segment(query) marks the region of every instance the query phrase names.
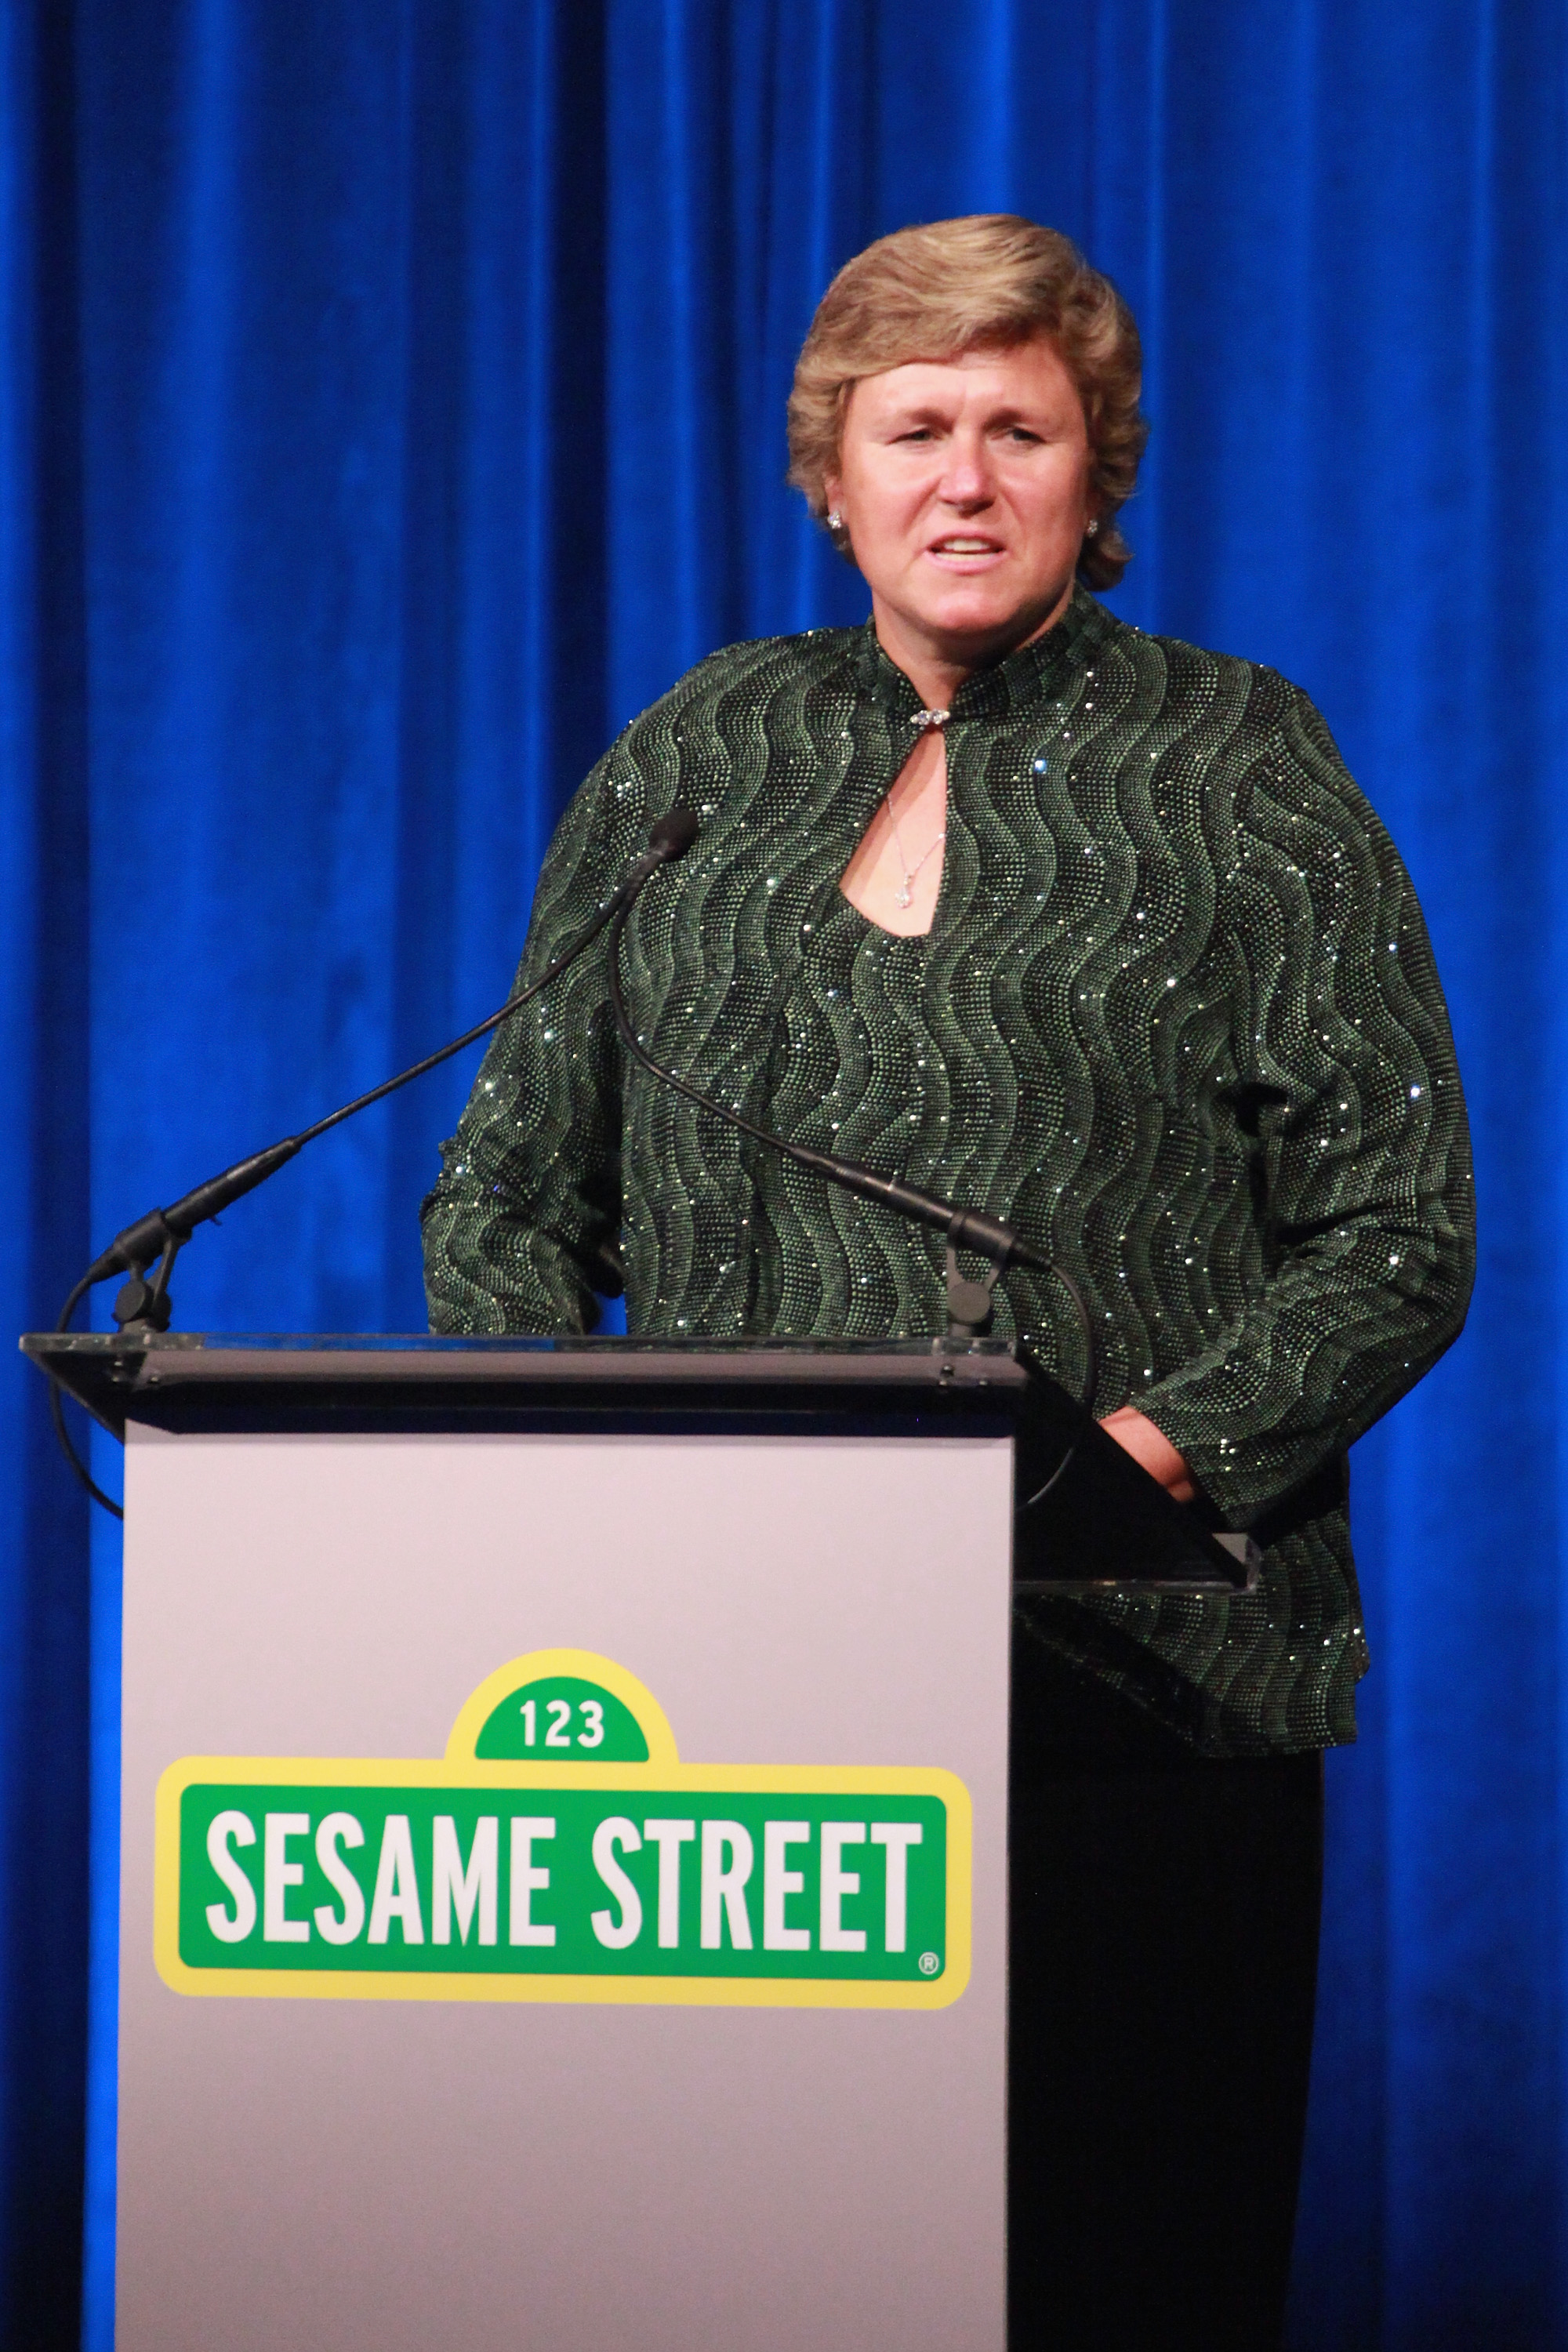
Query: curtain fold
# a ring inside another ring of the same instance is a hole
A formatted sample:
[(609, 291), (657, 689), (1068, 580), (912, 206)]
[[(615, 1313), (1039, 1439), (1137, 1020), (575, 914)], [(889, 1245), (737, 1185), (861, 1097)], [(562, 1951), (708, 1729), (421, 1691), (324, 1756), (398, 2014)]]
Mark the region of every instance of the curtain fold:
[[(47, 301), (48, 286), (72, 283), (76, 260), (73, 53), (58, 25), (15, 13), (0, 18), (0, 1064), (6, 1076), (7, 1115), (0, 1124), (0, 1295), (14, 1329), (51, 1324), (86, 1237), (90, 1138), (87, 1045), (88, 860), (79, 333), (70, 306)], [(13, 1348), (0, 1362), (0, 2335), (46, 2348), (76, 2341), (87, 2035), (89, 1627), (85, 1498), (52, 1474), (46, 1397)]]
[[(1357, 1450), (1355, 1512), (1374, 1660), (1358, 1748), (1330, 1759), (1331, 1863), (1317, 2075), (1292, 2321), (1297, 2352), (1566, 2343), (1563, 2021), (1562, 1248), (1568, 521), (1561, 430), (1568, 353), (1568, 18), (1551, 0), (16, 0), (0, 22), (0, 1013), (12, 1114), (0, 1129), (0, 1280), (15, 1329), (48, 1323), (77, 1269), (132, 1214), (380, 1079), (501, 999), (553, 818), (607, 739), (691, 663), (730, 638), (860, 618), (865, 592), (784, 488), (784, 404), (797, 345), (827, 276), (868, 238), (921, 217), (1014, 207), (1068, 229), (1127, 291), (1144, 330), (1153, 437), (1117, 608), (1133, 621), (1276, 665), (1310, 691), (1412, 866), (1449, 992), (1475, 1121), (1483, 1265), (1469, 1331), (1434, 1376)], [(41, 1385), (13, 1360), (0, 1450), (0, 2341), (76, 2341), (85, 2054), (92, 2048), (86, 2340), (110, 2342), (116, 1553), (51, 1455)], [(331, 1136), (194, 1243), (174, 1283), (185, 1328), (413, 1328), (423, 1321), (415, 1211), (472, 1072), (454, 1069)]]

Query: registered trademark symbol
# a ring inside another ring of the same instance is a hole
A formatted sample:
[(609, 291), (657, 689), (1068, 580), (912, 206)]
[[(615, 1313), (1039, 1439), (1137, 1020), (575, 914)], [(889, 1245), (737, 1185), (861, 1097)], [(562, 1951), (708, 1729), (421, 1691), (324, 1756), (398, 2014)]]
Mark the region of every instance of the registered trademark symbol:
[(918, 1965), (923, 1976), (934, 1976), (942, 1967), (939, 1955), (933, 1951), (926, 1951), (921, 1955)]

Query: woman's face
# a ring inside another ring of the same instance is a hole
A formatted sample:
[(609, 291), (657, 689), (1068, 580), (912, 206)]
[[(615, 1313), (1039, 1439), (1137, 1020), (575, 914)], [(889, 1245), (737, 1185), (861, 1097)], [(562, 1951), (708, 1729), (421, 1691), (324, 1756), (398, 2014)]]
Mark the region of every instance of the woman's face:
[(825, 486), (848, 532), (855, 559), (870, 585), (879, 634), (895, 661), (905, 651), (967, 669), (1022, 643), (1054, 623), (1068, 601), (1087, 522), (1094, 511), (1089, 485), (1089, 449), (1081, 400), (1069, 373), (1048, 341), (1038, 339), (1014, 348), (969, 352), (947, 362), (908, 363), (856, 383), (847, 404), (838, 474)]

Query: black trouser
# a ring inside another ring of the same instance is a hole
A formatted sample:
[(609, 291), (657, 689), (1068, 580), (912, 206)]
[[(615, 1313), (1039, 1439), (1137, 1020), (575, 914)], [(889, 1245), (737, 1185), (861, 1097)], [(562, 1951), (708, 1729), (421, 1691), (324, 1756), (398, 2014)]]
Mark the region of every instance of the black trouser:
[(1011, 2352), (1279, 2352), (1309, 2084), (1321, 1882), (1322, 1774), (1318, 1754), (1242, 1760), (1201, 1759), (1125, 1702), (1058, 1667), (1021, 1629), (1016, 1639), (1013, 1751), (1010, 2105)]

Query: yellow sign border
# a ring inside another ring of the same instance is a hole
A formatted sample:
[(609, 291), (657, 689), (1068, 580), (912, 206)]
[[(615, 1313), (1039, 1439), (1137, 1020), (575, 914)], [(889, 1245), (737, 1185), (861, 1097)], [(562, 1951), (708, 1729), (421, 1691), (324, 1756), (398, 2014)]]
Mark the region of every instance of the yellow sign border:
[[(935, 2010), (956, 2002), (968, 1985), (972, 1963), (973, 1811), (968, 1790), (957, 1776), (940, 1769), (682, 1764), (668, 1720), (647, 1687), (616, 1662), (584, 1650), (555, 1649), (523, 1654), (486, 1678), (462, 1706), (442, 1759), (187, 1756), (170, 1765), (159, 1780), (155, 1801), (153, 1959), (160, 1978), (175, 1992), (202, 1998), (334, 1999)], [(628, 1790), (842, 1795), (847, 1798), (930, 1796), (944, 1803), (947, 1816), (947, 1958), (942, 1976), (931, 1981), (573, 1975), (191, 1969), (178, 1955), (180, 1802), (187, 1787), (214, 1780), (237, 1786), (277, 1784), (539, 1790), (613, 1787)], [(557, 1675), (581, 1676), (608, 1688), (636, 1716), (650, 1750), (647, 1763), (479, 1761), (473, 1749), (493, 1707), (524, 1682)]]

